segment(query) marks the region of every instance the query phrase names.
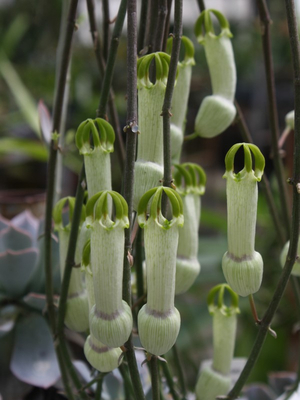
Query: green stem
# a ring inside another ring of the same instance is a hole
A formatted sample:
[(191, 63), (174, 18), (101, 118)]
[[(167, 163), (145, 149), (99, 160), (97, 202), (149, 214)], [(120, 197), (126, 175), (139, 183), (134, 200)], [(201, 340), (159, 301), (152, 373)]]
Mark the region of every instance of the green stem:
[(160, 363), (164, 375), (166, 379), (168, 387), (169, 387), (171, 396), (175, 400), (180, 400), (180, 399), (176, 391), (172, 375), (171, 374), (170, 370), (167, 363), (163, 362)]
[(106, 115), (106, 108), (109, 96), (112, 80), (114, 69), (115, 61), (123, 26), (126, 13), (127, 4), (127, 0), (121, 0), (117, 17), (113, 31), (112, 36), (110, 48), (108, 56), (107, 63), (103, 80), (101, 90), (101, 94), (98, 108), (97, 112), (97, 116), (104, 118)]
[(179, 383), (181, 393), (184, 399), (185, 399), (186, 395), (186, 388), (184, 376), (182, 366), (180, 361), (176, 344), (175, 344), (172, 349), (173, 356), (175, 365), (177, 370)]
[(279, 153), (278, 142), (279, 135), (278, 116), (277, 112), (275, 88), (274, 77), (273, 64), (271, 48), (270, 28), (271, 20), (265, 0), (257, 0), (258, 9), (262, 26), (262, 39), (264, 60), (266, 77), (268, 98), (269, 120), (271, 131), (271, 138), (274, 166), (279, 188), (279, 194), (281, 205), (281, 211), (283, 218), (286, 235), (287, 237), (290, 232), (290, 218), (287, 197), (287, 186), (285, 181), (283, 164)]
[(140, 18), (140, 22), (138, 34), (138, 40), (137, 49), (139, 53), (144, 47), (144, 43), (147, 25), (148, 9), (148, 0), (142, 0), (141, 5)]
[[(270, 188), (270, 183), (265, 173), (262, 178), (262, 187), (269, 209), (276, 232), (281, 245), (282, 247), (286, 242), (286, 237), (284, 232), (282, 226), (281, 220), (278, 214), (275, 202)], [(253, 143), (253, 140), (245, 120), (241, 109), (237, 101), (235, 99), (235, 105), (237, 113), (236, 123), (240, 131), (242, 137), (244, 141), (249, 143)]]
[(160, 380), (158, 368), (158, 360), (156, 356), (152, 356), (151, 360), (150, 361), (151, 379), (152, 387), (152, 400), (160, 400), (160, 383), (159, 385)]
[[(131, 306), (131, 267), (127, 256), (131, 253), (132, 248), (131, 237), (133, 202), (134, 171), (136, 147), (137, 125), (137, 34), (137, 22), (136, 17), (137, 13), (136, 6), (137, 8), (136, 0), (128, 0), (127, 26), (128, 28), (127, 57), (127, 113), (126, 136), (126, 153), (123, 192), (124, 197), (128, 205), (128, 213), (130, 224), (129, 229), (125, 230), (125, 244), (123, 282), (123, 299)], [(138, 369), (131, 335), (125, 345), (127, 350), (126, 355), (136, 400), (143, 400), (145, 397)]]
[(289, 249), (287, 259), (278, 284), (269, 306), (260, 324), (260, 328), (249, 358), (240, 376), (232, 389), (228, 395), (228, 399), (236, 399), (241, 391), (249, 376), (257, 360), (269, 329), (270, 324), (277, 309), (286, 287), (294, 264), (296, 259), (299, 233), (300, 219), (300, 197), (298, 192), (296, 186), (300, 181), (300, 114), (299, 110), (300, 104), (300, 87), (298, 83), (300, 80), (300, 50), (299, 45), (297, 24), (294, 0), (285, 0), (287, 15), (294, 70), (295, 94), (295, 126), (294, 147), (295, 151), (294, 155), (293, 182), (293, 198), (292, 225)]
[[(90, 28), (91, 33), (97, 62), (100, 73), (101, 79), (105, 74), (105, 61), (102, 54), (101, 45), (99, 38), (96, 21), (95, 15), (94, 2), (93, 0), (87, 0), (87, 4), (89, 20)], [(125, 157), (125, 152), (119, 120), (115, 104), (114, 97), (114, 93), (112, 87), (109, 92), (108, 105), (112, 125), (115, 131), (117, 139), (116, 144), (116, 150), (117, 150), (120, 162), (120, 169), (123, 170), (123, 168)]]
[[(163, 139), (164, 161), (164, 175), (163, 180), (164, 186), (170, 187), (172, 182), (171, 161), (171, 152), (170, 129), (171, 106), (173, 94), (180, 51), (182, 31), (182, 0), (175, 0), (174, 25), (174, 30), (173, 43), (166, 89), (164, 101), (162, 109), (163, 123)], [(162, 204), (162, 211), (165, 215), (167, 204), (166, 200)]]
[(122, 376), (124, 383), (125, 393), (125, 397), (127, 399), (125, 400), (134, 398), (134, 392), (133, 388), (128, 372), (127, 367), (124, 363), (119, 366), (119, 370)]
[(75, 398), (69, 382), (68, 373), (66, 366), (64, 362), (63, 355), (60, 349), (56, 348), (56, 353), (60, 369), (62, 382), (63, 382), (65, 392), (67, 396), (68, 400), (75, 400)]
[(109, 0), (102, 0), (103, 20), (103, 56), (106, 61), (107, 59), (109, 47), (110, 35), (110, 15), (109, 4)]
[(101, 400), (102, 394), (103, 378), (104, 378), (103, 374), (100, 373), (99, 375), (100, 375), (98, 380), (97, 381), (97, 385), (95, 393), (95, 400)]

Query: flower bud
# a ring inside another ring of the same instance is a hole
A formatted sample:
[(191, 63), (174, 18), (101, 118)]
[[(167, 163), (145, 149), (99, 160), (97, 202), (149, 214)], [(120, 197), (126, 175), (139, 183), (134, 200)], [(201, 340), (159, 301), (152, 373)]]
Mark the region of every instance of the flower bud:
[[(280, 261), (282, 268), (284, 267), (286, 260), (290, 243), (289, 240), (284, 246), (281, 253), (280, 257)], [(300, 259), (298, 258), (297, 257), (295, 263), (291, 272), (292, 275), (296, 276), (300, 276)], [(298, 241), (297, 254), (300, 254), (300, 241)]]

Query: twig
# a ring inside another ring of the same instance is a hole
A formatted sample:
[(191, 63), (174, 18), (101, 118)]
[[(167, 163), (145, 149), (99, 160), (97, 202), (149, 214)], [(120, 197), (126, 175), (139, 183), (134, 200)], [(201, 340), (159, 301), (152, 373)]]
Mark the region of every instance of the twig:
[(151, 358), (150, 363), (151, 376), (152, 390), (152, 400), (160, 400), (160, 378), (158, 368), (158, 361), (157, 357), (153, 355)]
[(144, 44), (147, 49), (147, 53), (152, 53), (154, 50), (154, 45), (156, 34), (157, 25), (158, 13), (158, 0), (150, 0), (148, 4), (148, 9), (149, 25), (146, 30)]
[[(170, 129), (171, 106), (173, 93), (176, 77), (177, 67), (179, 59), (182, 31), (182, 0), (175, 0), (174, 26), (174, 30), (173, 43), (166, 89), (164, 101), (162, 109), (163, 123), (163, 139), (164, 161), (164, 175), (163, 179), (164, 185), (170, 187), (172, 179), (171, 166), (171, 152)], [(165, 200), (162, 206), (163, 210), (162, 211), (164, 215), (167, 205)]]
[(103, 54), (104, 60), (107, 60), (108, 53), (109, 49), (110, 33), (110, 15), (109, 4), (109, 0), (102, 0), (103, 20)]
[(122, 376), (124, 384), (125, 390), (125, 396), (126, 400), (128, 399), (132, 399), (133, 396), (134, 398), (134, 392), (132, 384), (128, 373), (128, 369), (127, 365), (123, 363), (119, 366), (119, 370)]
[[(131, 253), (131, 249), (132, 245), (131, 240), (132, 214), (133, 208), (133, 195), (134, 173), (136, 146), (136, 138), (138, 129), (137, 124), (137, 19), (136, 0), (128, 0), (127, 24), (128, 30), (127, 55), (127, 113), (126, 136), (126, 153), (124, 179), (123, 192), (124, 197), (128, 205), (128, 212), (130, 224), (130, 228), (125, 231), (125, 247), (123, 277), (123, 299), (131, 306), (131, 267), (127, 256)], [(131, 335), (125, 345), (127, 350), (126, 355), (127, 360), (135, 394), (136, 400), (143, 400), (145, 397), (138, 370)]]
[(184, 399), (186, 396), (186, 388), (184, 376), (182, 366), (179, 357), (177, 348), (176, 343), (175, 344), (172, 348), (172, 351), (174, 359), (174, 363), (175, 363), (178, 375), (179, 384), (182, 396), (183, 396)]
[(138, 33), (138, 39), (137, 48), (138, 54), (144, 47), (144, 43), (147, 26), (148, 5), (148, 0), (142, 0), (141, 4), (140, 19), (140, 23)]
[(290, 217), (288, 209), (287, 192), (286, 183), (284, 177), (284, 170), (281, 158), (279, 153), (278, 142), (279, 135), (278, 116), (277, 112), (275, 88), (272, 54), (271, 49), (270, 26), (271, 20), (265, 0), (257, 0), (258, 9), (262, 26), (262, 39), (267, 88), (268, 97), (269, 119), (271, 134), (272, 152), (273, 154), (274, 166), (279, 188), (279, 194), (281, 205), (281, 209), (286, 235), (288, 238), (290, 231)]
[(163, 42), (162, 51), (166, 51), (166, 46), (168, 37), (169, 37), (170, 19), (171, 12), (172, 6), (172, 0), (167, 0), (167, 13), (165, 25), (164, 34)]
[(234, 386), (228, 395), (228, 399), (236, 399), (250, 374), (256, 362), (269, 329), (270, 324), (282, 297), (287, 284), (292, 269), (296, 259), (299, 232), (300, 210), (300, 197), (298, 192), (296, 186), (300, 181), (300, 115), (299, 111), (300, 103), (300, 85), (297, 83), (300, 82), (300, 51), (299, 46), (297, 24), (294, 0), (285, 0), (289, 30), (289, 34), (293, 60), (295, 89), (295, 150), (293, 174), (293, 199), (292, 222), (292, 226), (289, 250), (286, 262), (278, 284), (270, 304), (264, 316), (261, 321), (260, 328), (249, 358), (240, 376)]
[(156, 33), (155, 38), (154, 47), (153, 52), (162, 51), (164, 38), (165, 29), (167, 13), (168, 11), (167, 0), (158, 0), (158, 8), (157, 23), (155, 33)]
[[(56, 317), (53, 299), (52, 259), (51, 254), (52, 247), (51, 244), (52, 218), (52, 212), (55, 187), (55, 175), (57, 156), (57, 137), (53, 137), (51, 141), (47, 175), (47, 192), (46, 201), (45, 224), (45, 273), (47, 309), (49, 317), (50, 325), (54, 335), (56, 331)], [(60, 129), (65, 90), (67, 73), (69, 64), (73, 34), (75, 27), (75, 20), (78, 0), (71, 0), (70, 3), (63, 46), (62, 57), (59, 68), (57, 88), (55, 96), (53, 115), (53, 121), (52, 132), (58, 134)], [(73, 395), (70, 392), (68, 379), (67, 378), (65, 361), (60, 342), (56, 347), (56, 352), (62, 375), (63, 383), (69, 399), (73, 399)]]
[(136, 303), (137, 307), (138, 305), (138, 310), (141, 308), (144, 303), (145, 298), (144, 285), (143, 258), (143, 250), (142, 246), (143, 240), (143, 232), (140, 228), (137, 235), (136, 244), (135, 269), (136, 270), (137, 290), (137, 296), (138, 300)]
[(204, 0), (198, 0), (198, 2), (199, 8), (201, 12), (205, 10), (205, 5)]
[(117, 17), (113, 31), (109, 53), (101, 90), (101, 94), (98, 108), (97, 112), (97, 116), (105, 118), (106, 114), (106, 108), (110, 91), (114, 69), (117, 51), (126, 13), (127, 4), (127, 0), (121, 0)]
[(101, 400), (102, 394), (103, 378), (104, 378), (103, 374), (100, 373), (99, 375), (100, 375), (98, 380), (97, 381), (97, 385), (95, 393), (95, 400)]
[(167, 382), (168, 386), (170, 390), (171, 395), (174, 400), (180, 400), (179, 396), (176, 391), (172, 375), (166, 362), (161, 362), (160, 364)]
[[(94, 0), (87, 0), (87, 4), (89, 19), (90, 29), (94, 46), (95, 53), (97, 62), (101, 77), (103, 78), (105, 71), (105, 63), (104, 59), (102, 55), (101, 44), (99, 38), (96, 21), (95, 14), (94, 4)], [(112, 125), (115, 131), (117, 139), (116, 147), (118, 154), (120, 162), (120, 169), (123, 170), (123, 168), (125, 157), (125, 151), (123, 142), (122, 135), (117, 112), (114, 100), (114, 93), (112, 87), (109, 92), (108, 105)]]

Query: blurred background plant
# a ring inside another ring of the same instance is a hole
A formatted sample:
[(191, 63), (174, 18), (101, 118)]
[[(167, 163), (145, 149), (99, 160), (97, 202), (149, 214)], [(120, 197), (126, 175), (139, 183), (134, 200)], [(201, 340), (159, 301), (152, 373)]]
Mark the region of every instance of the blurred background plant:
[[(1, 193), (4, 189), (32, 189), (45, 192), (47, 148), (51, 132), (51, 107), (55, 85), (56, 53), (62, 8), (61, 0), (35, 2), (31, 0), (5, 1), (0, 3), (0, 207), (6, 204)], [(0, 219), (0, 320), (0, 367), (4, 372), (0, 378), (0, 392), (5, 400), (19, 398), (32, 390), (32, 386), (50, 387), (59, 377), (50, 331), (43, 316), (45, 304), (44, 289), (42, 221), (26, 212), (10, 220)], [(224, 281), (220, 262), (226, 249), (226, 215), (225, 182), (221, 180), (224, 170), (223, 158), (231, 145), (240, 140), (239, 128), (234, 124), (225, 134), (211, 140), (198, 138), (192, 143), (185, 143), (183, 151), (183, 161), (199, 161), (206, 171), (208, 187), (203, 198), (199, 245), (199, 258), (202, 270), (193, 287), (183, 296), (177, 298), (176, 305), (182, 316), (183, 325), (177, 341), (188, 389), (194, 388), (200, 361), (211, 357), (211, 322), (206, 305), (206, 296), (211, 286)], [(275, 200), (278, 204), (278, 189), (274, 179), (268, 132), (267, 99), (261, 52), (260, 27), (254, 2), (248, 0), (231, 2), (211, 0), (208, 5), (220, 9), (228, 16), (234, 36), (233, 43), (238, 74), (237, 97), (241, 105), (255, 142), (263, 151), (267, 160), (266, 172), (271, 181)], [(75, 129), (81, 121), (93, 116), (98, 101), (101, 82), (89, 33), (85, 2), (79, 2), (78, 25), (73, 52), (70, 79), (65, 141), (62, 152), (64, 165), (62, 195), (68, 195), (75, 192), (76, 174), (80, 168), (80, 158), (74, 144)], [(251, 376), (250, 382), (271, 382), (268, 371), (296, 371), (298, 362), (299, 336), (297, 322), (299, 318), (294, 295), (289, 287), (272, 324), (278, 335), (276, 342), (270, 336), (266, 341), (259, 362)], [(292, 69), (284, 4), (282, 0), (274, 0), (268, 4), (272, 18), (272, 40), (280, 126), (284, 130), (284, 117), (293, 107)], [(265, 260), (265, 270), (262, 288), (256, 296), (258, 315), (263, 314), (269, 302), (281, 272), (279, 256), (281, 250), (274, 230), (265, 199), (260, 192), (258, 207), (257, 248)], [(196, 50), (186, 128), (187, 134), (192, 132), (195, 117), (201, 101), (210, 91), (208, 71), (202, 47), (195, 45)], [(257, 331), (246, 298), (241, 300), (235, 356), (242, 357), (248, 356)], [(125, 37), (121, 38), (113, 83), (121, 126), (125, 126), (126, 100), (126, 80), (124, 74), (126, 67), (126, 54)], [(192, 26), (199, 14), (196, 0), (186, 0), (184, 33), (196, 43)], [(271, 391), (256, 387), (248, 390), (248, 399), (274, 399), (284, 390)], [(113, 175), (113, 190), (121, 190), (121, 171), (118, 157), (115, 152), (112, 157)], [(291, 176), (292, 135), (285, 144), (287, 176)], [(112, 386), (120, 388), (110, 397), (121, 399), (121, 380), (118, 375), (112, 379)], [(76, 337), (72, 350), (78, 359), (83, 358), (80, 338)], [(53, 269), (57, 267), (57, 242), (53, 239)], [(96, 9), (101, 29), (103, 25), (101, 5), (97, 4)], [(111, 20), (116, 14), (118, 1), (111, 1)], [(174, 362), (171, 354), (166, 356), (172, 367)], [(11, 266), (8, 272), (5, 266), (8, 259)], [(282, 381), (281, 375), (272, 381), (273, 390), (277, 378)], [(10, 389), (16, 397), (7, 397)], [(48, 364), (38, 364), (47, 357)], [(86, 368), (82, 375), (88, 376), (89, 372)]]

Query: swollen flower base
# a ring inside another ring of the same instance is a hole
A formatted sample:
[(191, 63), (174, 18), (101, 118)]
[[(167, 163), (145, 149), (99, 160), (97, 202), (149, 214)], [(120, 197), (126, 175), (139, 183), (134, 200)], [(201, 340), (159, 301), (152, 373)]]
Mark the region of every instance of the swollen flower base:
[[(215, 400), (217, 396), (224, 395), (229, 391), (231, 384), (230, 371), (234, 350), (237, 320), (236, 314), (240, 312), (238, 306), (238, 295), (226, 284), (216, 285), (209, 293), (208, 298), (208, 306), (210, 314), (213, 316), (213, 360), (212, 364), (207, 366), (201, 370), (199, 378), (196, 387), (196, 392), (197, 400)], [(224, 304), (224, 295), (226, 289), (231, 297), (231, 304), (229, 307)], [(218, 295), (217, 305), (214, 304), (214, 298), (217, 293)]]
[[(257, 182), (260, 181), (263, 173), (265, 162), (264, 158), (257, 146), (251, 144), (241, 143), (233, 146), (228, 152), (225, 159), (226, 171), (223, 177), (227, 179), (226, 191), (227, 195), (228, 235), (228, 251), (224, 254), (222, 262), (223, 272), (228, 283), (236, 293), (242, 296), (246, 296), (254, 293), (258, 291), (261, 284), (263, 272), (263, 261), (259, 253), (254, 250), (257, 207)], [(244, 150), (245, 167), (238, 173), (234, 174), (234, 162), (235, 154), (242, 145)], [(255, 171), (252, 170), (252, 159), (250, 149), (255, 157)]]
[[(236, 114), (236, 110), (233, 103), (235, 95), (236, 81), (236, 70), (232, 46), (230, 38), (232, 37), (228, 21), (220, 12), (211, 9), (202, 12), (195, 25), (195, 32), (198, 42), (203, 44), (209, 68), (212, 83), (213, 95), (206, 97), (203, 101), (196, 117), (195, 126), (195, 132), (202, 137), (213, 137), (223, 132), (233, 121)], [(219, 35), (215, 34), (211, 18), (210, 13), (214, 14), (220, 24), (221, 30)], [(205, 34), (203, 37), (202, 30), (203, 25), (205, 30)]]
[[(290, 243), (289, 240), (284, 246), (281, 253), (280, 257), (280, 261), (282, 268), (284, 267), (286, 260)], [(292, 270), (291, 274), (295, 276), (300, 276), (300, 259), (298, 258), (296, 258), (296, 260)], [(298, 240), (297, 254), (299, 255), (300, 253), (300, 241)]]
[[(174, 344), (178, 335), (180, 327), (180, 315), (178, 311), (174, 306), (176, 262), (176, 251), (178, 243), (178, 226), (182, 226), (183, 222), (183, 213), (182, 202), (180, 196), (172, 189), (164, 187), (159, 187), (148, 191), (142, 198), (139, 204), (138, 211), (138, 220), (141, 227), (144, 228), (144, 237), (147, 273), (147, 302), (138, 313), (138, 329), (141, 342), (146, 351), (157, 356), (166, 353)], [(163, 217), (160, 210), (161, 204), (161, 199), (163, 192), (167, 195), (172, 205), (173, 215), (173, 219), (169, 221)], [(148, 202), (153, 197), (150, 209), (150, 215), (147, 220), (147, 214)]]
[[(80, 268), (73, 268), (72, 270), (68, 292), (65, 320), (64, 321), (68, 328), (77, 332), (83, 332), (87, 330), (89, 326), (88, 311), (88, 301), (85, 289), (84, 288), (82, 278), (82, 274)], [(63, 279), (68, 246), (70, 233), (71, 224), (74, 207), (75, 199), (70, 197), (68, 197), (60, 200), (53, 209), (53, 217), (55, 225), (55, 229), (58, 230), (59, 238), (60, 267), (61, 279)], [(69, 222), (65, 227), (63, 224), (63, 209), (67, 202), (69, 203)], [(79, 248), (83, 246), (84, 234), (79, 234), (77, 246)], [(82, 220), (85, 218), (85, 211), (83, 207)], [(76, 264), (81, 261), (76, 257), (75, 257)]]
[[(122, 351), (120, 348), (112, 348), (105, 345), (103, 343), (96, 339), (92, 332), (85, 341), (84, 349), (84, 353), (88, 361), (93, 367), (102, 372), (109, 372), (118, 367), (121, 361), (121, 357)], [(88, 241), (85, 246), (83, 251), (82, 262), (82, 266), (85, 272), (85, 278), (90, 311), (95, 304), (95, 300), (93, 278), (93, 274), (91, 269), (90, 260), (90, 241)]]
[[(121, 195), (113, 191), (103, 191), (90, 198), (86, 206), (87, 219), (91, 225), (92, 230), (91, 237), (91, 262), (94, 281), (95, 304), (90, 311), (90, 329), (95, 338), (103, 343), (107, 346), (116, 347), (122, 346), (127, 340), (130, 335), (132, 328), (132, 316), (130, 307), (122, 298), (123, 258), (124, 260), (124, 229), (129, 227), (127, 203)], [(111, 197), (114, 203), (116, 212), (116, 220), (112, 222), (108, 212), (108, 196)]]

